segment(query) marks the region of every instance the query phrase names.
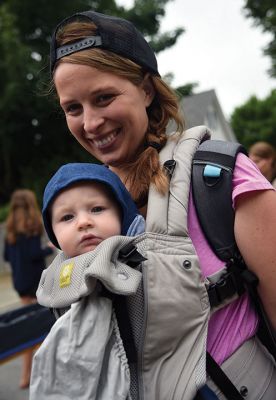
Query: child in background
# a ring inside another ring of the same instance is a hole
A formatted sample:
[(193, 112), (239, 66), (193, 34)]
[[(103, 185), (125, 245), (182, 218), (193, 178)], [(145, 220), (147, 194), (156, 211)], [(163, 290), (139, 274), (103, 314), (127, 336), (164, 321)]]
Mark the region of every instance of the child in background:
[[(38, 206), (35, 194), (30, 190), (24, 189), (17, 190), (12, 194), (9, 213), (5, 224), (6, 232), (4, 251), (4, 259), (11, 264), (13, 286), (20, 297), (22, 305), (27, 305), (36, 302), (36, 292), (42, 272), (45, 268), (45, 257), (53, 252), (53, 248), (49, 246), (41, 247), (41, 237), (43, 233), (43, 227), (41, 213)], [(23, 361), (20, 384), (20, 388), (27, 388), (29, 385), (32, 359), (33, 354), (32, 350), (26, 350), (23, 355)]]
[(249, 157), (258, 167), (260, 171), (271, 184), (276, 188), (276, 152), (274, 148), (270, 143), (263, 141), (258, 141), (252, 145), (249, 149), (248, 153)]
[[(140, 272), (120, 263), (114, 267), (112, 257), (118, 241), (123, 237), (119, 235), (134, 236), (144, 231), (144, 219), (138, 212), (135, 204), (119, 178), (105, 166), (93, 164), (75, 163), (62, 166), (50, 180), (44, 192), (43, 217), (45, 228), (52, 243), (62, 251), (43, 274), (37, 293), (39, 303), (52, 308), (63, 308), (66, 312), (57, 321), (46, 339), (36, 354), (34, 360), (30, 393), (30, 399), (46, 399), (49, 395), (60, 396), (64, 399), (79, 398), (86, 399), (127, 398), (129, 389), (129, 371), (109, 293), (133, 294), (137, 290), (140, 280)], [(112, 237), (113, 241), (105, 241)], [(122, 238), (127, 241), (131, 238)]]

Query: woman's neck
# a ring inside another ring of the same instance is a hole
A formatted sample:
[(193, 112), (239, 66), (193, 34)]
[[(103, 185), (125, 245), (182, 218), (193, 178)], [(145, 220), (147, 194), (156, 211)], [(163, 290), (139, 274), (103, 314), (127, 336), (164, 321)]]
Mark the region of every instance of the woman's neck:
[[(128, 175), (124, 168), (109, 167), (112, 171), (113, 172), (119, 177), (122, 182), (126, 187), (129, 192), (130, 190), (130, 188), (129, 183), (127, 179), (127, 175)], [(138, 204), (138, 207), (139, 211), (144, 218), (146, 218), (147, 210), (147, 200), (145, 203), (140, 206)]]
[(139, 211), (142, 216), (146, 219), (147, 213), (147, 205), (146, 203), (143, 207), (139, 208)]
[(129, 191), (129, 188), (127, 184), (127, 173), (124, 168), (120, 168), (109, 166), (109, 169), (117, 175)]

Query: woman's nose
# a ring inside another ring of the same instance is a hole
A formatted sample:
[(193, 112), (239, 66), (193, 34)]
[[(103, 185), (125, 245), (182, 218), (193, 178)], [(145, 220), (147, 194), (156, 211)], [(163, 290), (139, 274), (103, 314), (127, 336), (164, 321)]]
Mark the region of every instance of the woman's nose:
[(83, 123), (84, 127), (84, 131), (88, 133), (97, 133), (97, 130), (101, 127), (104, 122), (104, 119), (99, 110), (96, 110), (90, 107), (84, 111), (84, 119)]

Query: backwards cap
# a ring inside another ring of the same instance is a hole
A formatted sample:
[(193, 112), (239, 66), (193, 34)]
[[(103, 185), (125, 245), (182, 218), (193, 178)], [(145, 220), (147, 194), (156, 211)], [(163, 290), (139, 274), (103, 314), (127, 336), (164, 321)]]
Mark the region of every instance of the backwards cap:
[(139, 214), (135, 204), (130, 195), (118, 176), (106, 167), (106, 166), (89, 163), (70, 163), (64, 165), (55, 173), (46, 186), (44, 193), (42, 214), (45, 228), (49, 238), (54, 245), (60, 248), (52, 228), (50, 208), (51, 205), (56, 196), (64, 189), (70, 187), (73, 183), (86, 181), (97, 182), (107, 185), (110, 189), (121, 209), (122, 213), (122, 225), (121, 234), (125, 236), (128, 230), (135, 217)]
[[(152, 73), (159, 76), (157, 61), (153, 51), (144, 37), (135, 27), (131, 22), (114, 16), (110, 16), (91, 11), (77, 13), (59, 23), (56, 28), (52, 38), (50, 54), (50, 66), (52, 75), (57, 60), (65, 56), (88, 48), (97, 47), (108, 50), (121, 56), (131, 60)], [(92, 35), (84, 39), (59, 47), (57, 47), (56, 38), (57, 31), (63, 26), (82, 17), (91, 21), (97, 26), (97, 36)]]

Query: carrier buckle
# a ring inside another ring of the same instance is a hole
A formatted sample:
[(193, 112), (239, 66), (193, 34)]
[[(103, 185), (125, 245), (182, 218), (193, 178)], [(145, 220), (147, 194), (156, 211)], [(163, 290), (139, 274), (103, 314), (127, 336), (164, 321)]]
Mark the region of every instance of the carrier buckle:
[(241, 286), (241, 282), (237, 282), (235, 274), (231, 272), (228, 272), (217, 282), (211, 285), (208, 289), (208, 294), (211, 307), (215, 307), (223, 303), (223, 301), (230, 298), (236, 294), (240, 295), (245, 291), (244, 286)]
[(136, 267), (142, 263), (143, 261), (147, 260), (146, 258), (142, 256), (142, 254), (138, 252), (136, 246), (131, 243), (129, 243), (123, 247), (119, 252), (119, 257), (123, 262), (131, 267)]

